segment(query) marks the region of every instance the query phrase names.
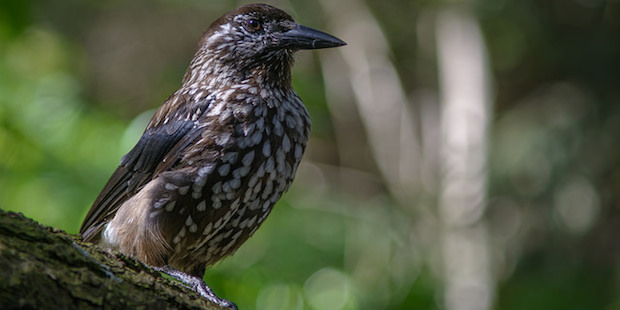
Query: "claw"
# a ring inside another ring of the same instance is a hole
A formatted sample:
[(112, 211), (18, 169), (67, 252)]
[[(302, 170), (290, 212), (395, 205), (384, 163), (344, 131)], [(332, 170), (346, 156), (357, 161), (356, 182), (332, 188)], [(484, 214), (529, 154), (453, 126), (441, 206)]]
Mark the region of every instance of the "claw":
[(211, 302), (221, 307), (227, 308), (233, 310), (238, 310), (237, 306), (232, 302), (228, 300), (217, 297), (213, 292), (211, 288), (207, 286), (205, 282), (200, 278), (193, 276), (173, 268), (167, 265), (162, 267), (153, 267), (156, 271), (162, 272), (186, 284), (192, 289)]

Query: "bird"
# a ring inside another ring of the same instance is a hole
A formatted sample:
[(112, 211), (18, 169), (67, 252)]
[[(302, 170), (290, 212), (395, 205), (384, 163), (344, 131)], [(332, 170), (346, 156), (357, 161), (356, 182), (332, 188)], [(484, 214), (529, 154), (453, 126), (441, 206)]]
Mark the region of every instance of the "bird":
[(203, 34), (179, 88), (157, 109), (136, 145), (124, 156), (85, 216), (79, 232), (84, 240), (130, 256), (184, 282), (206, 298), (222, 306), (237, 309), (234, 303), (216, 296), (202, 279), (206, 268), (235, 252), (262, 224), (276, 203), (290, 186), (305, 149), (311, 126), (309, 113), (292, 86), (291, 68), (296, 51), (344, 46), (345, 42), (329, 34), (296, 23), (289, 14), (271, 5), (256, 3), (242, 6), (225, 14), (213, 22)]

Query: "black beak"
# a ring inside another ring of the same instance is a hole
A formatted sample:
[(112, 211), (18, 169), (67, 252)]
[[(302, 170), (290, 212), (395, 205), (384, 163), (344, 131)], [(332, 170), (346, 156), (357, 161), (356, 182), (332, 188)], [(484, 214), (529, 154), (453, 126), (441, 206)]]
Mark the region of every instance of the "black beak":
[(333, 36), (317, 30), (297, 24), (294, 29), (284, 32), (278, 45), (278, 46), (282, 48), (305, 49), (317, 49), (335, 47), (346, 45), (346, 43), (339, 39)]

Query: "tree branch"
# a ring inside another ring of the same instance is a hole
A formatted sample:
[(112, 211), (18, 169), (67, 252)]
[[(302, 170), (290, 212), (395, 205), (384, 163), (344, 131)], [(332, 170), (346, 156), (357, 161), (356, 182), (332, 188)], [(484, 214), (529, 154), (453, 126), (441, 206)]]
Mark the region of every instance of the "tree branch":
[(43, 226), (19, 213), (0, 211), (0, 308), (6, 309), (21, 308), (46, 309), (133, 309), (137, 308), (150, 309), (198, 309), (221, 310), (222, 308), (208, 301), (181, 283), (169, 279), (158, 272), (136, 260), (115, 252), (109, 252), (89, 243), (82, 242), (80, 238), (54, 228)]

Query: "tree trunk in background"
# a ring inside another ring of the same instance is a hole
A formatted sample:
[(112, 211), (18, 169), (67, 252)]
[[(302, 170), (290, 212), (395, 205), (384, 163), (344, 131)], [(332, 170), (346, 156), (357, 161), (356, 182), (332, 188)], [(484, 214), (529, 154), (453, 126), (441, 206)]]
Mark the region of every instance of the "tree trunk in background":
[(488, 131), (491, 112), (489, 74), (485, 46), (477, 21), (467, 10), (448, 10), (440, 12), (437, 22), (437, 47), (440, 87), (441, 115), (441, 174), (442, 178), (439, 201), (439, 213), (441, 224), (440, 236), (442, 243), (444, 294), (443, 299), (447, 310), (484, 310), (491, 309), (495, 298), (495, 283), (491, 269), (491, 259), (486, 220), (484, 216), (487, 201), (487, 173)]

